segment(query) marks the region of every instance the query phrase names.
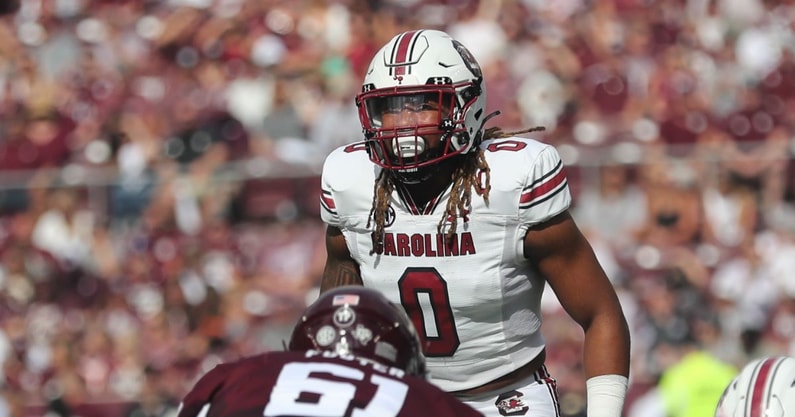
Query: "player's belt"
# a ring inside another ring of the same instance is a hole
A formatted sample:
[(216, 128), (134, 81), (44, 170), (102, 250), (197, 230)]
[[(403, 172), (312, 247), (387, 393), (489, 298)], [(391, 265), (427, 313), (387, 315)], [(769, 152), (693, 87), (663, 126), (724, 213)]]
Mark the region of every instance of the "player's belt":
[(455, 396), (463, 397), (475, 395), (500, 389), (513, 383), (528, 378), (538, 371), (544, 366), (546, 354), (544, 349), (536, 357), (525, 365), (509, 373), (489, 382), (474, 388), (451, 392)]

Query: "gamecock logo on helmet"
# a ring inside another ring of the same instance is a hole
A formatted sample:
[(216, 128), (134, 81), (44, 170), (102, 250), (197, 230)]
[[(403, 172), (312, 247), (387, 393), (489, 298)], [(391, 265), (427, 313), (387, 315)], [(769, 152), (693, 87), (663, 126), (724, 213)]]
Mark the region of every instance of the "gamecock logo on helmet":
[(476, 78), (482, 78), (482, 73), (481, 68), (471, 53), (464, 45), (457, 41), (453, 40), (453, 44), (455, 48), (458, 52), (467, 67), (472, 73)]

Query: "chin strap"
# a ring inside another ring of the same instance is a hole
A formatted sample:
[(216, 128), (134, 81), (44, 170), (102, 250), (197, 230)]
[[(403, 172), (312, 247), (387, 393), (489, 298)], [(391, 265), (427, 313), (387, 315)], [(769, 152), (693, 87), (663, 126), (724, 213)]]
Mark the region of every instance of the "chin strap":
[(455, 163), (456, 160), (462, 156), (457, 154), (456, 156), (448, 158), (440, 162), (423, 167), (411, 172), (402, 172), (395, 170), (392, 172), (396, 179), (402, 183), (408, 185), (417, 184), (429, 179), (441, 169), (449, 164)]
[(393, 173), (396, 179), (402, 183), (410, 185), (420, 183), (429, 179), (435, 172), (436, 164), (428, 166), (422, 168), (418, 168), (416, 171), (410, 172), (401, 172), (397, 170), (394, 170)]
[(483, 128), (488, 121), (492, 118), (501, 114), (501, 111), (497, 110), (488, 115), (484, 118), (482, 123), (480, 127), (480, 129), (484, 129)]
[(485, 116), (478, 130), (473, 142), (472, 148), (478, 147), (483, 138), (485, 124), (492, 118), (501, 114), (500, 110), (497, 110)]

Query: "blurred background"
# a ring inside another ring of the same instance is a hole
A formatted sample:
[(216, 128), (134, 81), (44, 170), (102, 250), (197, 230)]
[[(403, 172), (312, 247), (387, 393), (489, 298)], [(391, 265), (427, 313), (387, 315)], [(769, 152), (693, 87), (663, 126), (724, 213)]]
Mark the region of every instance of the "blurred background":
[[(711, 366), (731, 371), (757, 356), (795, 352), (795, 2), (758, 0), (392, 0), (162, 0), (21, 0), (1, 4), (8, 12), (0, 18), (0, 416), (174, 417), (177, 403), (199, 376), (218, 362), (281, 347), (300, 311), (315, 298), (325, 256), (318, 201), (321, 160), (335, 146), (362, 139), (353, 100), (368, 63), (377, 48), (400, 31), (422, 27), (444, 29), (468, 46), (485, 70), (489, 110), (503, 111), (492, 123), (508, 130), (540, 125), (547, 130), (534, 136), (557, 147), (567, 165), (576, 216), (621, 296), (633, 333), (633, 364), (625, 415), (643, 417), (686, 415), (670, 407), (671, 379), (684, 378), (695, 390), (722, 389), (726, 382), (703, 371)], [(584, 416), (584, 384), (581, 359), (582, 334), (549, 293), (544, 298), (549, 369), (557, 379), (564, 416)], [(702, 361), (687, 361), (695, 351)]]

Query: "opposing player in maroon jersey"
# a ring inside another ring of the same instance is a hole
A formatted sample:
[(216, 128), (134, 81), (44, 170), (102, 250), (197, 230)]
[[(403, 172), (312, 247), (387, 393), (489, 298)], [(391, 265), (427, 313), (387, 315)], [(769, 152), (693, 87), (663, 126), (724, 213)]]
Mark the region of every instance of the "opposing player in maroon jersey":
[(403, 311), (392, 304), (380, 293), (375, 290), (359, 286), (345, 286), (326, 292), (310, 306), (294, 329), (287, 352), (269, 352), (217, 366), (202, 377), (182, 401), (178, 417), (234, 417), (317, 416), (352, 417), (431, 416), (438, 417), (482, 415), (425, 380), (425, 361), (417, 334)]

